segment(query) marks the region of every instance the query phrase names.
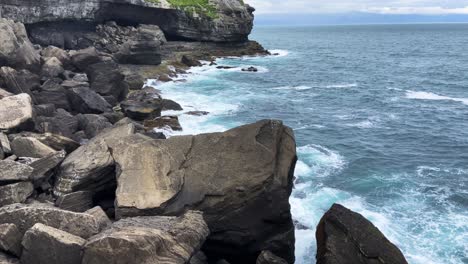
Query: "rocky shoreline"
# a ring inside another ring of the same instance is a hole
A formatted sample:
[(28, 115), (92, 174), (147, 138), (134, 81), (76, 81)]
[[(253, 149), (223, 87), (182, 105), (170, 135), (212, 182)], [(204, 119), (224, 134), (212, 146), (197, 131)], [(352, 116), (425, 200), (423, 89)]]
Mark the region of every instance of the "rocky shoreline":
[[(145, 79), (156, 79), (165, 83), (191, 67), (201, 66), (201, 60), (214, 64), (216, 57), (270, 55), (261, 45), (248, 39), (253, 23), (253, 8), (240, 1), (217, 0), (195, 9), (176, 5), (172, 1), (114, 0), (81, 0), (27, 1), (0, 0), (0, 263), (40, 264), (45, 263), (193, 263), (294, 263), (294, 226), (290, 210), (289, 197), (293, 188), (296, 148), (293, 130), (276, 120), (264, 120), (219, 133), (166, 138), (154, 128), (169, 127), (174, 130), (183, 130), (176, 116), (161, 116), (161, 111), (172, 110), (191, 115), (207, 114), (202, 112), (185, 113), (178, 103), (164, 97), (153, 87), (144, 87)], [(407, 263), (400, 251), (363, 217), (335, 204), (320, 222), (317, 234), (318, 247), (317, 263)], [(244, 70), (255, 72), (255, 67)]]

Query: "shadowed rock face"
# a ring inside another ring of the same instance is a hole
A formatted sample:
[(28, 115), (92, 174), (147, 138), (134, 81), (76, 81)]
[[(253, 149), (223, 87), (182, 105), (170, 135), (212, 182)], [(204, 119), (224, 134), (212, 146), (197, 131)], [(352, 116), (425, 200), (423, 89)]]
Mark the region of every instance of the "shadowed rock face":
[[(202, 41), (228, 42), (245, 41), (250, 33), (253, 25), (253, 14), (254, 9), (244, 4), (239, 0), (220, 0), (212, 1), (213, 13), (200, 12), (191, 12), (172, 6), (167, 0), (161, 0), (156, 3), (140, 0), (22, 0), (0, 0), (0, 13), (2, 17), (9, 18), (27, 24), (54, 22), (48, 25), (44, 24), (43, 26), (56, 28), (61, 26), (55, 22), (75, 21), (97, 23), (111, 20), (119, 21), (126, 24), (154, 24), (159, 26), (170, 39), (182, 39)], [(70, 24), (76, 33), (83, 29)], [(40, 31), (40, 26), (35, 28)]]
[(257, 123), (236, 128), (226, 132), (193, 136), (175, 137), (165, 140), (150, 140), (140, 135), (135, 135), (108, 143), (117, 168), (118, 187), (116, 193), (116, 213), (118, 217), (161, 214), (177, 214), (187, 208), (202, 211), (211, 231), (203, 250), (211, 258), (225, 258), (231, 263), (253, 263), (262, 250), (267, 249), (291, 263), (294, 261), (294, 232), (288, 199), (292, 188), (292, 180), (296, 157), (294, 137), (293, 132), (279, 121), (265, 120)]
[(361, 215), (350, 210), (338, 204), (334, 204), (326, 214), (322, 218), (317, 227), (316, 235), (317, 243), (317, 264), (400, 264), (407, 264), (405, 258), (399, 249), (393, 244), (369, 221)]

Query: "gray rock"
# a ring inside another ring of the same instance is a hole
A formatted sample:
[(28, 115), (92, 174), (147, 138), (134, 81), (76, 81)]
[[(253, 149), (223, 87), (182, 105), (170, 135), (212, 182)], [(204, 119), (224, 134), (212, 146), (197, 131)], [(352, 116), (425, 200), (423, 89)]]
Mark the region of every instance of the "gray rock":
[(67, 90), (62, 86), (60, 84), (62, 80), (55, 78), (53, 79), (48, 79), (40, 88), (33, 92), (33, 96), (38, 104), (47, 104), (51, 103), (57, 108), (61, 108), (69, 111), (71, 110), (70, 103), (66, 94)]
[(59, 197), (56, 202), (56, 206), (62, 209), (71, 211), (76, 212), (84, 212), (92, 208), (93, 206), (93, 193), (89, 191), (79, 191), (77, 192), (70, 193)]
[(16, 137), (11, 143), (12, 153), (19, 157), (23, 157), (42, 158), (47, 156), (55, 152), (55, 150), (39, 141), (38, 139), (31, 137)]
[(19, 163), (14, 161), (8, 160), (3, 160), (1, 161), (0, 162), (0, 184), (9, 183), (9, 182), (26, 181), (30, 179), (33, 171), (33, 168), (27, 165)]
[(185, 64), (187, 66), (191, 67), (202, 66), (201, 62), (189, 55), (183, 55), (181, 59), (181, 63)]
[(7, 223), (15, 223), (17, 226), (21, 234), (23, 234), (37, 223), (41, 223), (64, 231), (86, 239), (100, 232), (99, 224), (95, 217), (89, 214), (73, 212), (59, 209), (47, 204), (37, 203), (32, 204), (16, 204), (5, 206), (0, 208), (0, 224)]
[(115, 165), (109, 149), (107, 141), (115, 141), (123, 137), (130, 135), (134, 133), (135, 127), (130, 124), (108, 129), (93, 139), (87, 144), (82, 146), (68, 156), (61, 165), (54, 191), (56, 195), (60, 196), (64, 194), (84, 190), (97, 191), (108, 188), (115, 183)]
[(151, 119), (161, 116), (161, 112), (163, 107), (161, 98), (155, 88), (148, 87), (141, 90), (135, 91), (133, 93), (129, 94), (127, 99), (120, 104), (123, 113), (128, 117), (135, 120), (140, 121)]
[(34, 117), (32, 102), (31, 97), (27, 94), (20, 94), (18, 95), (12, 96), (0, 99), (0, 131), (6, 131), (11, 132), (19, 130), (25, 130), (32, 129), (34, 126), (33, 116)]
[[(20, 69), (38, 70), (40, 66), (40, 57), (38, 53), (34, 48), (32, 44), (29, 40), (24, 25), (20, 23), (16, 23), (11, 20), (0, 18), (0, 38), (1, 42), (0, 47), (0, 65), (5, 65)], [(0, 10), (0, 15), (4, 13)], [(17, 17), (12, 19), (17, 20)]]
[(271, 251), (265, 250), (264, 252), (263, 250), (257, 259), (256, 264), (289, 264), (284, 259), (280, 258), (272, 253)]
[(8, 255), (1, 252), (0, 253), (0, 263), (3, 264), (19, 264), (19, 260), (13, 257), (9, 256)]
[(89, 79), (92, 90), (103, 96), (112, 96), (118, 100), (122, 100), (128, 92), (128, 88), (125, 84), (124, 80), (125, 76), (120, 72), (118, 64), (112, 61), (104, 61), (89, 66), (85, 71)]
[(23, 252), (21, 256), (21, 263), (53, 264), (81, 264), (83, 246), (87, 242), (82, 238), (55, 228), (38, 223), (35, 225), (25, 233), (22, 243), (23, 247)]
[[(7, 223), (9, 224), (0, 224), (0, 251), (4, 251), (14, 255), (18, 257), (21, 253), (21, 245), (22, 235), (19, 231), (15, 224)], [(0, 259), (0, 263), (4, 263)]]
[(112, 111), (111, 105), (103, 98), (98, 94), (87, 87), (79, 87), (73, 88), (68, 90), (67, 92), (69, 100), (74, 111), (85, 114), (99, 114)]
[(408, 263), (400, 250), (393, 244), (369, 221), (361, 215), (350, 210), (338, 204), (334, 204), (325, 214), (320, 221), (317, 227), (316, 235), (317, 243), (317, 251), (316, 258), (318, 264), (339, 263), (367, 264), (374, 263), (383, 263), (404, 264)]
[(17, 203), (21, 203), (25, 202), (27, 198), (31, 196), (34, 190), (34, 187), (32, 183), (28, 182), (18, 182), (20, 183), (16, 183), (0, 186), (0, 207), (3, 206)]
[(200, 248), (209, 232), (208, 228), (200, 212), (189, 211), (180, 217), (167, 217), (161, 216), (128, 218), (114, 223), (113, 227), (89, 239), (84, 251), (83, 264), (113, 263), (113, 264), (136, 263), (162, 263), (183, 264), (188, 263), (190, 259)]
[(10, 142), (7, 135), (1, 132), (0, 133), (0, 148), (2, 149), (3, 153), (7, 154), (11, 154), (11, 147)]
[(76, 51), (75, 52), (71, 54), (71, 58), (72, 62), (79, 70), (84, 71), (90, 66), (94, 64), (98, 63), (102, 61), (98, 52), (94, 47), (90, 47), (88, 48)]
[(56, 108), (54, 104), (48, 103), (47, 104), (43, 104), (35, 105), (34, 108), (35, 112), (37, 116), (41, 116), (52, 117), (54, 114), (56, 110)]
[(68, 153), (70, 153), (77, 149), (80, 145), (80, 144), (76, 142), (69, 138), (59, 135), (51, 133), (37, 134), (38, 133), (24, 132), (20, 134), (17, 135), (19, 136), (23, 136), (37, 139), (38, 140), (44, 144), (52, 148), (57, 151), (65, 150)]
[(150, 129), (159, 128), (169, 127), (171, 129), (175, 131), (181, 131), (182, 129), (177, 116), (163, 116), (150, 120), (145, 120), (144, 122), (144, 126)]
[(3, 82), (5, 86), (4, 87), (7, 91), (11, 93), (16, 94), (26, 93), (32, 96), (32, 90), (40, 86), (40, 79), (38, 75), (34, 74), (27, 70), (22, 70), (18, 71), (12, 68), (8, 67), (0, 67), (0, 78)]
[(51, 177), (55, 171), (55, 170), (61, 163), (65, 158), (67, 152), (63, 151), (57, 151), (48, 155), (29, 164), (33, 169), (33, 170), (31, 179), (37, 187), (43, 184), (41, 183), (47, 182)]
[(102, 208), (103, 207), (97, 206), (85, 211), (85, 213), (92, 215), (98, 220), (101, 230), (103, 230), (111, 226), (112, 224), (112, 222)]
[(203, 247), (205, 253), (225, 258), (233, 263), (245, 263), (256, 260), (259, 252), (263, 250), (270, 250), (290, 263), (294, 262), (294, 228), (290, 213), (289, 196), (292, 190), (293, 174), (296, 158), (295, 140), (292, 130), (278, 121), (264, 120), (257, 123), (236, 128), (226, 132), (193, 136), (172, 137), (166, 140), (149, 140), (142, 136), (136, 135), (109, 142), (113, 157), (119, 170), (117, 175), (118, 183), (116, 194), (116, 217), (162, 214), (175, 214), (187, 209), (202, 210), (212, 233)]
[(112, 126), (112, 125), (105, 116), (98, 115), (92, 114), (85, 114), (83, 115), (79, 115), (77, 116), (79, 121), (80, 127), (80, 129), (84, 131), (86, 135), (89, 139), (93, 138), (107, 128), (113, 127)]
[(189, 264), (208, 264), (208, 260), (205, 254), (201, 251), (200, 251), (195, 254), (195, 256), (194, 254), (190, 260)]
[(71, 58), (69, 54), (64, 50), (54, 46), (49, 46), (41, 50), (41, 55), (46, 58), (50, 58), (54, 57), (58, 59), (61, 63), (64, 68), (70, 68), (71, 64)]
[(74, 133), (78, 131), (79, 123), (78, 118), (72, 115), (64, 109), (57, 109), (51, 117), (42, 116), (36, 118), (37, 130), (42, 133), (51, 133), (60, 135), (66, 137), (71, 138)]
[(178, 111), (182, 111), (184, 109), (178, 103), (172, 100), (167, 99), (163, 99), (162, 103), (163, 107), (163, 111), (172, 110)]
[(57, 77), (62, 74), (64, 73), (64, 69), (62, 63), (58, 58), (54, 57), (49, 57), (51, 58), (47, 58), (42, 66), (42, 68), (41, 75), (47, 77), (51, 78), (52, 77)]
[(14, 95), (14, 94), (11, 93), (5, 90), (0, 88), (0, 99), (2, 99), (6, 97)]

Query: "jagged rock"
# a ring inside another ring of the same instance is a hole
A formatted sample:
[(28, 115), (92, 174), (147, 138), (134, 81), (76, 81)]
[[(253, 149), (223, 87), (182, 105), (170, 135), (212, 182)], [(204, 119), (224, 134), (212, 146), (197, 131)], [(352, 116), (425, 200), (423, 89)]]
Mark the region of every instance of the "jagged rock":
[(2, 99), (9, 96), (12, 96), (13, 94), (5, 90), (0, 88), (0, 99)]
[(65, 150), (68, 153), (70, 153), (77, 149), (80, 145), (80, 144), (76, 142), (71, 139), (57, 134), (49, 133), (40, 134), (28, 132), (24, 132), (16, 135), (9, 135), (15, 138), (18, 137), (22, 136), (27, 137), (34, 138), (38, 140), (44, 144), (52, 148), (57, 151)]
[(255, 262), (260, 251), (269, 250), (291, 263), (294, 261), (294, 228), (290, 212), (289, 198), (292, 188), (293, 174), (296, 158), (294, 135), (291, 129), (282, 125), (279, 121), (265, 120), (257, 123), (236, 128), (226, 132), (193, 136), (172, 137), (166, 140), (149, 140), (138, 134), (109, 143), (113, 157), (119, 170), (117, 175), (118, 183), (116, 194), (116, 217), (172, 213), (177, 213), (187, 208), (203, 211), (211, 232), (203, 251), (216, 259), (224, 258), (233, 263), (246, 263)]
[(112, 124), (115, 124), (124, 118), (125, 118), (124, 114), (120, 112), (110, 112), (102, 114), (102, 116), (106, 117), (108, 121)]
[(125, 76), (120, 72), (118, 64), (112, 61), (104, 61), (92, 65), (88, 67), (85, 71), (89, 79), (92, 90), (103, 96), (107, 96), (111, 95), (118, 100), (122, 100), (126, 95), (128, 91), (128, 88), (125, 84), (124, 80)]
[[(22, 235), (19, 231), (15, 224), (8, 223), (6, 224), (0, 224), (0, 251), (2, 251), (7, 252), (16, 256), (20, 256), (21, 252), (21, 245)], [(4, 264), (4, 261), (3, 263), (0, 256), (0, 263)]]
[(10, 160), (0, 160), (0, 184), (22, 181), (26, 181), (30, 179), (33, 171), (33, 168), (27, 165), (23, 164)]
[(393, 244), (369, 221), (361, 215), (350, 210), (338, 204), (334, 204), (325, 214), (320, 221), (317, 227), (316, 235), (317, 243), (317, 252), (316, 256), (318, 264), (333, 263), (351, 263), (355, 264), (382, 263), (406, 264), (407, 262), (400, 250)]
[(64, 70), (62, 63), (58, 58), (54, 57), (49, 57), (51, 58), (47, 58), (42, 67), (41, 75), (47, 77), (51, 78), (52, 77), (57, 77), (61, 74), (63, 74)]
[(21, 234), (23, 234), (37, 223), (41, 223), (75, 235), (86, 239), (100, 232), (98, 221), (93, 215), (82, 213), (77, 213), (60, 209), (47, 204), (37, 203), (32, 204), (16, 204), (5, 206), (0, 208), (0, 224), (7, 223), (15, 223), (17, 226)]
[(127, 100), (123, 101), (120, 105), (124, 114), (134, 120), (141, 121), (149, 119), (153, 119), (161, 115), (162, 107), (162, 102), (161, 98), (155, 88), (148, 87), (138, 91), (134, 91), (133, 93), (129, 94)]
[(210, 114), (208, 113), (210, 112), (202, 111), (188, 111), (190, 112), (186, 112), (185, 114), (195, 116), (202, 116)]
[(257, 259), (256, 264), (289, 264), (284, 259), (280, 258), (272, 253), (271, 251), (265, 250), (264, 252), (263, 250)]
[[(16, 23), (11, 20), (0, 18), (0, 65), (5, 65), (20, 69), (27, 69), (35, 71), (39, 69), (40, 65), (40, 57), (38, 53), (34, 48), (32, 44), (29, 40), (24, 25), (20, 23)], [(0, 9), (0, 14), (3, 14)], [(18, 18), (11, 18), (15, 20)]]
[(79, 192), (75, 192), (67, 194), (66, 194), (58, 198), (56, 202), (56, 206), (62, 209), (71, 211), (76, 212), (84, 212), (92, 208), (93, 206), (93, 193), (89, 191), (77, 191)]
[(16, 137), (11, 143), (12, 153), (19, 157), (23, 157), (42, 158), (47, 156), (55, 152), (55, 150), (39, 141), (38, 139), (31, 137)]
[(112, 125), (108, 120), (106, 117), (100, 115), (90, 114), (87, 114), (83, 115), (79, 115), (77, 116), (80, 124), (80, 129), (84, 131), (88, 139), (89, 138), (90, 139), (94, 137), (103, 131), (104, 129), (112, 127)]
[(108, 148), (107, 141), (115, 141), (123, 137), (133, 134), (136, 128), (131, 124), (114, 127), (104, 131), (96, 137), (91, 140), (88, 144), (82, 146), (68, 156), (61, 165), (54, 191), (56, 195), (60, 196), (64, 194), (84, 190), (97, 191), (108, 188), (115, 183), (114, 161)]
[(139, 74), (134, 72), (124, 74), (126, 79), (124, 81), (127, 83), (129, 90), (140, 90), (143, 88), (145, 81), (143, 77)]
[(19, 130), (28, 130), (33, 129), (34, 125), (33, 116), (34, 118), (33, 107), (31, 97), (27, 94), (20, 94), (13, 96), (7, 97), (0, 100), (0, 131), (6, 131), (11, 132)]
[(52, 117), (54, 114), (56, 110), (56, 108), (54, 104), (39, 104), (41, 105), (36, 105), (34, 106), (34, 110), (37, 116), (41, 116)]
[(170, 110), (181, 111), (184, 109), (178, 103), (172, 100), (167, 99), (163, 99), (162, 101), (163, 109), (161, 110), (165, 111)]
[(104, 211), (101, 206), (96, 206), (84, 212), (91, 215), (92, 215), (98, 220), (101, 230), (103, 230), (111, 226), (112, 225), (112, 221), (109, 218)]
[(52, 175), (54, 171), (57, 167), (65, 158), (67, 152), (63, 151), (57, 151), (48, 155), (29, 164), (33, 169), (31, 180), (35, 183), (36, 186), (42, 185), (40, 184), (44, 182), (47, 182)]
[(41, 116), (36, 119), (37, 130), (42, 133), (51, 133), (61, 135), (65, 137), (72, 138), (73, 134), (78, 131), (79, 123), (78, 118), (72, 115), (64, 109), (57, 109), (51, 117), (47, 116)]
[(189, 55), (183, 55), (181, 59), (181, 62), (187, 66), (192, 67), (202, 66), (202, 63), (196, 59)]
[(87, 82), (78, 81), (71, 79), (73, 80), (67, 80), (63, 81), (61, 85), (66, 89), (68, 90), (69, 89), (80, 87), (89, 87), (89, 83)]
[(1, 148), (3, 153), (7, 154), (11, 154), (11, 147), (10, 142), (7, 135), (1, 132), (0, 133), (0, 148)]
[[(26, 24), (38, 23), (36, 27), (29, 27), (33, 35), (41, 35), (46, 39), (54, 40), (56, 46), (63, 45), (64, 41), (60, 29), (77, 33), (86, 29), (93, 30), (91, 26), (75, 22), (89, 21), (94, 23), (108, 20), (125, 21), (129, 24), (154, 24), (159, 26), (170, 39), (187, 39), (199, 41), (236, 42), (246, 41), (252, 29), (253, 23), (253, 8), (241, 1), (237, 0), (230, 1), (226, 0), (219, 0), (211, 1), (205, 6), (195, 5), (186, 7), (186, 6), (171, 5), (166, 1), (102, 0), (92, 2), (81, 0), (72, 5), (70, 1), (54, 2), (47, 0), (28, 1), (0, 0), (2, 17), (13, 19)], [(78, 30), (76, 24), (82, 27)], [(61, 34), (62, 39), (57, 41)]]
[(25, 233), (22, 243), (23, 247), (23, 252), (21, 256), (21, 263), (52, 264), (81, 264), (83, 246), (87, 242), (82, 238), (55, 228), (39, 223), (35, 225)]
[(86, 74), (82, 73), (78, 73), (73, 76), (72, 80), (76, 82), (89, 82), (89, 80)]
[(67, 111), (71, 110), (70, 104), (66, 93), (66, 89), (60, 85), (61, 79), (48, 79), (40, 88), (33, 92), (33, 96), (38, 104), (47, 104), (51, 103), (57, 108), (61, 108)]
[(0, 263), (3, 264), (19, 264), (19, 260), (1, 252), (0, 253)]
[(115, 264), (134, 263), (164, 263), (183, 264), (188, 263), (193, 254), (195, 254), (201, 246), (209, 232), (208, 228), (200, 212), (189, 211), (180, 217), (167, 217), (161, 216), (129, 218), (121, 220), (113, 224), (111, 228), (89, 239), (84, 251), (83, 264), (90, 264), (111, 263)]
[(11, 93), (16, 94), (26, 93), (32, 96), (32, 92), (31, 91), (40, 86), (40, 79), (38, 75), (34, 74), (27, 70), (22, 70), (18, 71), (12, 68), (8, 67), (0, 67), (0, 78), (3, 82), (5, 86), (4, 87), (7, 91)]
[(177, 116), (163, 116), (152, 120), (145, 120), (144, 122), (144, 126), (151, 129), (168, 127), (173, 130), (176, 131), (181, 131), (182, 129)]
[(46, 58), (50, 58), (54, 57), (58, 59), (61, 63), (64, 68), (70, 68), (71, 64), (71, 58), (69, 54), (64, 50), (54, 46), (49, 46), (41, 50), (41, 55)]
[(69, 100), (74, 111), (85, 114), (99, 114), (111, 111), (112, 109), (111, 105), (108, 104), (107, 101), (98, 94), (87, 87), (79, 87), (73, 88), (68, 90), (67, 92)]
[(76, 51), (74, 53), (70, 54), (73, 65), (83, 72), (90, 66), (97, 63), (101, 62), (102, 60), (99, 53), (98, 52), (94, 47), (90, 47), (88, 48)]
[(258, 72), (258, 69), (255, 67), (252, 66), (247, 68), (242, 68), (242, 71), (245, 72)]
[(20, 183), (15, 183), (2, 186), (0, 186), (0, 207), (3, 206), (12, 204), (25, 202), (27, 198), (31, 196), (34, 190), (34, 187), (32, 183), (28, 182), (18, 182)]

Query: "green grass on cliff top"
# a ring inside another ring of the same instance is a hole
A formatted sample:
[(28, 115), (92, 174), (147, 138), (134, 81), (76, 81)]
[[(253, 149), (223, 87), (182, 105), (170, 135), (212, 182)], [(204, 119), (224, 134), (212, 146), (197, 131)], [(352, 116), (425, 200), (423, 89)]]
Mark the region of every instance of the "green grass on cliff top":
[[(209, 0), (167, 0), (171, 5), (173, 7), (179, 8), (187, 12), (195, 12), (201, 14), (203, 14), (213, 19), (218, 17), (218, 14), (215, 6), (209, 3)], [(145, 1), (154, 3), (158, 3), (161, 1), (157, 0), (146, 0)]]

